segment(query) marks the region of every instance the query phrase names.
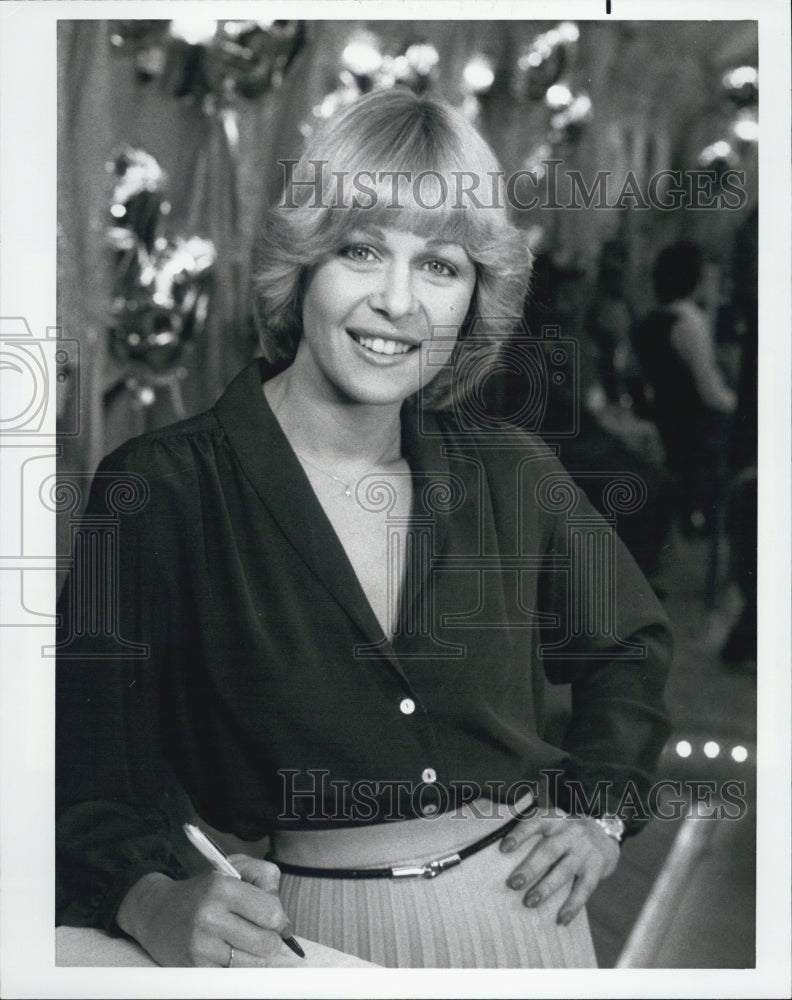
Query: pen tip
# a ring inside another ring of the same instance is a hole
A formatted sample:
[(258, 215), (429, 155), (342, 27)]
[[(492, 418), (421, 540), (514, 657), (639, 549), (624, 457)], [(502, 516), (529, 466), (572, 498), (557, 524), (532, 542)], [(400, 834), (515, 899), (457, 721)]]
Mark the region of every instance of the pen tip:
[(302, 948), (293, 936), (283, 938), (285, 944), (296, 954), (301, 958), (305, 958), (305, 953)]

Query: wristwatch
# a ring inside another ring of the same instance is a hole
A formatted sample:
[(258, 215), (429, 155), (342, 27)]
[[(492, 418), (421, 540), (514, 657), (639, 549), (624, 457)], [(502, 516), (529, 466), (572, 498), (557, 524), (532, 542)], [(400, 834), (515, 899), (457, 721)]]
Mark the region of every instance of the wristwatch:
[(614, 839), (620, 844), (624, 837), (626, 829), (624, 821), (618, 817), (613, 815), (606, 814), (595, 818), (595, 821), (600, 827), (606, 835)]

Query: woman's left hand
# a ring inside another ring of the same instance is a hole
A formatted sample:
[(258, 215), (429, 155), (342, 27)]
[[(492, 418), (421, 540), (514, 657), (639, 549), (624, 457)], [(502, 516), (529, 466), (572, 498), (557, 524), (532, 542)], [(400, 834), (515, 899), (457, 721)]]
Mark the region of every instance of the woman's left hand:
[(555, 815), (535, 815), (522, 819), (500, 844), (503, 853), (517, 852), (522, 846), (530, 848), (508, 877), (507, 885), (516, 891), (524, 891), (523, 904), (535, 908), (556, 893), (567, 891), (556, 917), (557, 924), (568, 925), (585, 904), (600, 880), (609, 876), (618, 864), (620, 848), (615, 839), (606, 834), (592, 817), (569, 817), (557, 810)]

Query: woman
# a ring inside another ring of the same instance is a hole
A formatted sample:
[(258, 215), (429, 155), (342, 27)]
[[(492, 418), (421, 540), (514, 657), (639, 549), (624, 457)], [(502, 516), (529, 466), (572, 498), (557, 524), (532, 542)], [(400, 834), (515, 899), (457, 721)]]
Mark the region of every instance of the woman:
[[(570, 483), (545, 446), (519, 431), (472, 426), (476, 389), (512, 324), (496, 317), (519, 316), (530, 267), (523, 241), (507, 220), (502, 177), (492, 152), (463, 118), (441, 104), (397, 90), (368, 96), (317, 134), (264, 232), (259, 285), (266, 357), (245, 368), (210, 412), (127, 443), (101, 465), (89, 506), (89, 521), (107, 514), (110, 492), (119, 480), (139, 489), (138, 512), (118, 516), (119, 622), (110, 642), (66, 628), (58, 674), (60, 920), (131, 934), (161, 965), (267, 965), (290, 921), (297, 933), (390, 966), (595, 965), (583, 904), (596, 884), (614, 869), (623, 821), (613, 815), (628, 785), (644, 794), (667, 730), (660, 698), (669, 651), (665, 617), (628, 554), (616, 544), (613, 600), (618, 626), (578, 629), (565, 516), (556, 502)], [(203, 821), (250, 842), (269, 834), (274, 862), (235, 855), (242, 882), (210, 874), (188, 877), (174, 857), (182, 835), (160, 805), (172, 778), (185, 790)], [(541, 740), (542, 648), (549, 679), (574, 684), (573, 717), (565, 750)], [(496, 197), (467, 197), (472, 180), (486, 178)], [(574, 515), (604, 527), (580, 496)], [(64, 621), (80, 602), (73, 587), (63, 597)]]
[(649, 411), (659, 430), (669, 470), (675, 478), (673, 514), (677, 516), (685, 533), (712, 529), (716, 518), (715, 509), (729, 427), (737, 400), (736, 394), (726, 383), (718, 365), (713, 330), (705, 312), (695, 300), (701, 284), (703, 261), (698, 245), (682, 239), (661, 250), (654, 264), (652, 278), (658, 306), (638, 323), (633, 334), (634, 347), (653, 395)]

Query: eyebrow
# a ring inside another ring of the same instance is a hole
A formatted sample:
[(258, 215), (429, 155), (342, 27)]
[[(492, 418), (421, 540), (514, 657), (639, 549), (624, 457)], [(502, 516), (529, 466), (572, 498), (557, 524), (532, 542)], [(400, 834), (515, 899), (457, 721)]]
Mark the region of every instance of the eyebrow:
[[(380, 226), (373, 224), (356, 226), (350, 231), (353, 234), (369, 235), (386, 243), (386, 235), (384, 231)], [(451, 240), (440, 237), (433, 237), (426, 240), (426, 249), (434, 249), (442, 247), (456, 247), (463, 251), (466, 249), (455, 240)]]

